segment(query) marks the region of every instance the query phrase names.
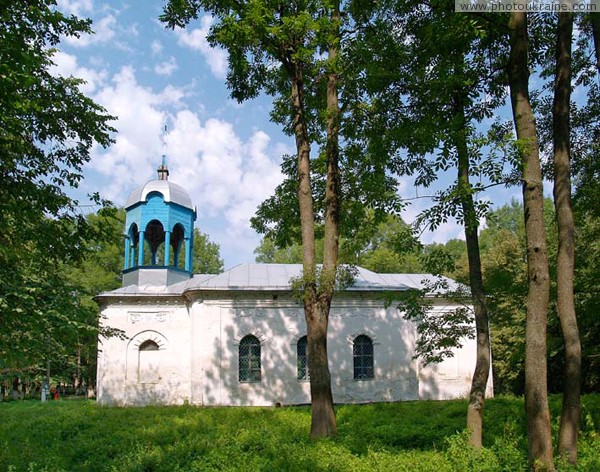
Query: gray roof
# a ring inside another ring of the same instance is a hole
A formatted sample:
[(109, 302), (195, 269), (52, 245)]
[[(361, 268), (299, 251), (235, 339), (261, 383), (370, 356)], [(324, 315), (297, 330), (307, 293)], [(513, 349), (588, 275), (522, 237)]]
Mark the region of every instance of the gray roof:
[(126, 203), (125, 208), (126, 209), (140, 202), (146, 201), (148, 194), (152, 192), (158, 192), (163, 195), (165, 202), (172, 202), (193, 210), (195, 210), (190, 197), (184, 188), (168, 180), (152, 180), (138, 187), (132, 191)]
[[(290, 279), (301, 276), (302, 270), (302, 264), (265, 264), (256, 263), (252, 264), (241, 264), (223, 273), (208, 279), (204, 279), (195, 277), (188, 281), (185, 290), (203, 289), (224, 290), (290, 290)], [(387, 280), (379, 274), (357, 266), (357, 272), (354, 278), (354, 283), (346, 290), (406, 290), (413, 287), (398, 280)]]
[[(264, 264), (254, 263), (238, 265), (218, 275), (202, 274), (195, 275), (190, 279), (170, 286), (130, 285), (102, 295), (107, 296), (130, 295), (158, 295), (171, 296), (194, 291), (289, 291), (291, 287), (290, 282), (292, 278), (301, 276), (302, 264)], [(411, 289), (424, 289), (427, 284), (436, 280), (432, 274), (379, 274), (357, 266), (353, 284), (344, 290), (351, 292), (364, 291), (405, 291)], [(442, 280), (448, 284), (447, 290), (455, 290), (460, 286), (456, 282), (443, 276)], [(442, 291), (435, 289), (436, 295)]]

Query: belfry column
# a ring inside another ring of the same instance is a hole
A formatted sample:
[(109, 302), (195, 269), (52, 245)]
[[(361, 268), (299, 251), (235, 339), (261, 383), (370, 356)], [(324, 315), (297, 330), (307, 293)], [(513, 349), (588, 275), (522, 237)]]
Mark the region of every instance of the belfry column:
[(170, 241), (171, 231), (166, 230), (168, 231), (165, 231), (165, 240), (164, 245), (165, 243), (164, 256), (164, 266), (169, 266), (170, 252)]
[(192, 257), (191, 246), (190, 242), (191, 238), (187, 237), (185, 239), (185, 270), (187, 271), (191, 271), (191, 261)]
[(144, 263), (144, 249), (145, 235), (145, 231), (140, 231), (139, 234), (139, 240), (138, 265), (143, 267)]
[(126, 236), (125, 241), (125, 249), (124, 268), (125, 270), (129, 268), (130, 266), (130, 262), (131, 244), (131, 240), (129, 236)]

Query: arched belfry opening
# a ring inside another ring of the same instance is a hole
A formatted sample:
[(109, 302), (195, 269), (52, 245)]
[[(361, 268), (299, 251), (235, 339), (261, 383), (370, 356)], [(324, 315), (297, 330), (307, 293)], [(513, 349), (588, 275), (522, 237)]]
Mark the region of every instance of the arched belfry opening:
[[(158, 220), (154, 219), (147, 224), (145, 232), (146, 237), (146, 241), (150, 249), (149, 260), (150, 265), (154, 266), (161, 262), (160, 254), (158, 254), (159, 248), (162, 248), (164, 253), (165, 241), (165, 231), (162, 223)], [(166, 262), (163, 256), (162, 262)]]
[(177, 223), (174, 227), (172, 232), (171, 243), (173, 251), (173, 257), (170, 263), (175, 267), (181, 267), (181, 255), (183, 249), (183, 254), (185, 254), (185, 238), (183, 226)]
[(130, 195), (125, 206), (126, 214), (123, 285), (170, 285), (192, 277), (193, 236), (194, 222), (196, 218), (196, 211), (186, 190), (182, 187), (168, 180), (169, 171), (164, 160), (158, 169), (158, 177), (135, 189)]

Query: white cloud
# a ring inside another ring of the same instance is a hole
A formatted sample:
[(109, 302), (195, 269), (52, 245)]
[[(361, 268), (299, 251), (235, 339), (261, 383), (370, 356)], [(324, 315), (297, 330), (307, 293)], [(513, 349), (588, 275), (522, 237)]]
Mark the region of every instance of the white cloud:
[(155, 65), (154, 70), (158, 75), (170, 76), (178, 67), (175, 59), (172, 55), (169, 59), (161, 63)]
[(212, 73), (219, 78), (225, 78), (227, 70), (227, 54), (222, 48), (212, 48), (206, 39), (206, 37), (213, 22), (212, 16), (206, 15), (201, 18), (201, 28), (189, 30), (179, 28), (175, 28), (175, 32), (179, 44), (200, 52), (204, 57)]
[(81, 91), (87, 95), (94, 93), (105, 81), (107, 78), (107, 73), (105, 69), (96, 70), (84, 67), (78, 65), (77, 57), (60, 51), (53, 56), (53, 61), (55, 65), (53, 68), (53, 72), (61, 76), (67, 77), (71, 76), (83, 79), (86, 83), (80, 86)]
[(115, 37), (115, 29), (117, 25), (117, 19), (111, 14), (109, 14), (98, 21), (94, 21), (92, 25), (93, 34), (86, 34), (82, 35), (78, 38), (70, 36), (64, 38), (64, 42), (75, 47), (86, 47), (92, 44), (106, 43)]
[(257, 131), (245, 142), (240, 139), (230, 122), (212, 118), (202, 123), (196, 114), (184, 109), (176, 114), (172, 129), (167, 138), (168, 158), (173, 180), (185, 187), (191, 194), (198, 207), (199, 217), (224, 217), (227, 224), (227, 232), (231, 237), (232, 244), (237, 239), (250, 238), (249, 243), (255, 244), (255, 234), (250, 228), (249, 220), (254, 214), (259, 203), (272, 194), (275, 188), (282, 180), (278, 155), (269, 153), (270, 138), (263, 131)]
[(96, 154), (90, 164), (90, 168), (104, 176), (111, 176), (108, 184), (102, 191), (104, 197), (122, 203), (134, 186), (141, 184), (143, 180), (152, 176), (152, 171), (158, 163), (161, 153), (161, 130), (166, 108), (179, 105), (184, 93), (171, 85), (158, 93), (139, 84), (136, 79), (134, 68), (124, 67), (112, 77), (112, 81), (103, 88), (93, 98), (105, 107), (109, 113), (118, 117), (113, 125), (118, 131), (113, 145), (107, 150)]
[(57, 6), (60, 11), (65, 14), (72, 14), (79, 17), (84, 17), (87, 13), (91, 12), (93, 7), (92, 0), (58, 0)]
[[(212, 118), (201, 121), (197, 112), (182, 107), (185, 91), (172, 86), (156, 91), (138, 84), (134, 68), (124, 67), (94, 95), (94, 99), (107, 108), (110, 114), (118, 116), (118, 121), (114, 125), (119, 131), (112, 146), (106, 150), (97, 149), (88, 169), (104, 177), (105, 183), (100, 194), (118, 204), (123, 204), (131, 190), (148, 179), (155, 178), (155, 171), (162, 153), (161, 131), (165, 116), (170, 115), (169, 131), (166, 137), (167, 157), (171, 180), (187, 189), (198, 210), (198, 220), (220, 222), (210, 236), (221, 245), (223, 255), (234, 259), (242, 253), (250, 254), (260, 239), (250, 227), (249, 221), (259, 204), (270, 195), (282, 180), (279, 163), (282, 143), (272, 144), (268, 135), (258, 129), (246, 140), (240, 138), (230, 121)], [(206, 232), (208, 228), (200, 228)]]
[(153, 41), (151, 44), (151, 50), (153, 55), (157, 55), (161, 53), (163, 49), (163, 47), (159, 40), (153, 40)]

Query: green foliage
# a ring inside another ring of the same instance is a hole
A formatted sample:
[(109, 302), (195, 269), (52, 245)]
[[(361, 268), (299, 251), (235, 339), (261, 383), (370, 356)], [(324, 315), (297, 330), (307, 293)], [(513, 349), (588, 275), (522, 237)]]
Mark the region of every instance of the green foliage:
[[(216, 20), (209, 33), (209, 41), (227, 50), (229, 54), (229, 68), (227, 83), (233, 97), (240, 101), (251, 99), (263, 91), (275, 98), (271, 119), (282, 126), (285, 132), (294, 135), (294, 129), (290, 83), (292, 75), (298, 73), (302, 86), (302, 119), (307, 124), (308, 141), (319, 146), (318, 151), (312, 151), (310, 176), (315, 218), (318, 226), (323, 221), (326, 161), (324, 149), (327, 113), (325, 104), (326, 82), (323, 78), (332, 69), (337, 70), (342, 78), (350, 74), (351, 64), (339, 59), (333, 63), (323, 57), (329, 43), (338, 43), (336, 22), (330, 20), (331, 2), (307, 2), (298, 4), (274, 3), (266, 1), (238, 2), (223, 2), (211, 0), (172, 1), (166, 4), (161, 20), (171, 27), (183, 27), (197, 18), (202, 10), (211, 13)], [(397, 191), (398, 183), (388, 172), (384, 155), (376, 152), (358, 152), (356, 141), (354, 148), (342, 149), (340, 154), (341, 188), (340, 231), (349, 238), (362, 227), (360, 223), (368, 220), (370, 212), (375, 212), (380, 222), (386, 211), (397, 213), (401, 207)], [(286, 177), (273, 196), (261, 204), (251, 223), (256, 230), (274, 241), (278, 247), (287, 247), (299, 242), (298, 170), (296, 156), (283, 156), (282, 171)], [(343, 12), (342, 17), (342, 36), (351, 26), (351, 18)], [(340, 132), (343, 137), (346, 129), (344, 110), (341, 110)], [(342, 95), (341, 102), (348, 101)]]
[[(261, 263), (294, 264), (298, 264), (302, 263), (302, 247), (300, 243), (293, 243), (292, 245), (282, 248), (277, 247), (273, 239), (264, 236), (259, 245), (254, 251), (256, 262)], [(323, 239), (322, 238), (315, 240), (315, 252), (316, 260), (322, 260), (323, 256)]]
[(585, 391), (598, 391), (600, 387), (600, 327), (598, 323), (598, 313), (600, 313), (600, 300), (598, 288), (598, 282), (600, 278), (600, 217), (594, 214), (595, 210), (583, 212), (579, 208), (576, 214), (578, 231), (576, 255), (576, 274), (575, 283), (576, 305), (579, 327), (582, 338), (583, 386)]
[(353, 238), (341, 240), (341, 259), (345, 262), (354, 264), (379, 273), (416, 273), (422, 271), (422, 265), (419, 256), (421, 246), (416, 237), (411, 226), (407, 224), (398, 216), (389, 214), (382, 218), (378, 218), (374, 212), (369, 212), (363, 226), (357, 230)]
[(224, 263), (220, 256), (220, 248), (218, 244), (211, 241), (208, 235), (195, 228), (194, 229), (193, 267), (193, 273), (210, 274), (218, 274), (223, 272), (224, 268)]
[(90, 328), (80, 330), (70, 341), (70, 346), (62, 359), (55, 355), (51, 356), (51, 368), (52, 380), (71, 383), (75, 380), (79, 384), (83, 383), (94, 387), (96, 376), (97, 340), (100, 333), (106, 336), (117, 335), (121, 333), (108, 327), (99, 327), (99, 317), (100, 311), (94, 297), (104, 291), (113, 290), (121, 286), (121, 273), (123, 266), (123, 230), (125, 223), (125, 210), (106, 206), (95, 214), (89, 214), (86, 218), (89, 229), (89, 238), (86, 242), (86, 253), (78, 263), (64, 264), (63, 270), (73, 289), (72, 293), (76, 298), (76, 310), (70, 315), (74, 319), (78, 319)]
[[(466, 401), (428, 402), (403, 402), (391, 404), (341, 405), (337, 410), (338, 438), (313, 442), (304, 435), (310, 421), (310, 411), (307, 407), (273, 408), (205, 408), (188, 406), (131, 408), (101, 407), (89, 401), (15, 402), (0, 404), (2, 419), (0, 426), (0, 462), (4, 470), (19, 472), (50, 470), (58, 472), (97, 472), (250, 470), (313, 471), (358, 471), (455, 472), (478, 471), (509, 472), (527, 470), (526, 435), (522, 399), (500, 397), (486, 401), (484, 447), (480, 452), (468, 446), (463, 428)], [(579, 446), (579, 471), (596, 471), (600, 460), (600, 397), (583, 396), (584, 419)], [(556, 420), (560, 412), (560, 398), (551, 396), (551, 414)]]
[[(490, 315), (494, 385), (495, 393), (523, 393), (524, 381), (525, 326), (525, 305), (527, 294), (527, 266), (522, 203), (514, 201), (491, 211), (487, 218), (487, 226), (480, 234), (483, 273)], [(574, 207), (577, 226), (576, 267), (575, 287), (577, 316), (582, 340), (583, 389), (588, 392), (597, 391), (600, 385), (599, 341), (600, 333), (597, 328), (596, 314), (600, 308), (597, 297), (600, 261), (600, 225), (593, 209), (583, 205)], [(563, 343), (555, 308), (556, 290), (553, 282), (548, 323), (549, 363), (549, 388), (551, 392), (562, 391), (563, 353)], [(433, 250), (442, 252), (432, 260), (426, 255), (426, 264), (430, 270), (441, 267), (443, 273), (468, 284), (468, 275), (466, 263), (466, 251), (453, 242), (449, 242), (445, 245), (429, 246), (423, 248), (426, 254)], [(545, 199), (545, 222), (548, 233), (548, 244), (551, 278), (555, 280), (557, 243), (552, 200)]]
[[(467, 287), (459, 287), (451, 291), (447, 278), (440, 276), (424, 281), (422, 290), (408, 290), (399, 295), (398, 309), (403, 312), (403, 317), (416, 323), (418, 336), (416, 341), (414, 358), (422, 359), (425, 365), (433, 363), (438, 363), (454, 355), (453, 349), (461, 346), (465, 339), (473, 339), (475, 335), (473, 325), (473, 311), (471, 307), (465, 304), (469, 301)], [(433, 309), (433, 296), (441, 296), (450, 301), (459, 304), (457, 308), (447, 309), (440, 311)]]
[[(372, 211), (368, 222), (358, 230), (353, 238), (340, 238), (339, 263), (360, 266), (378, 273), (415, 273), (422, 272), (423, 265), (419, 254), (421, 247), (414, 235), (410, 226), (404, 223), (400, 217), (392, 215), (388, 215), (378, 224)], [(256, 262), (271, 263), (302, 263), (302, 246), (297, 242), (283, 248), (279, 248), (274, 240), (267, 236), (261, 240), (260, 244), (255, 250)], [(316, 260), (322, 260), (323, 250), (323, 239), (316, 239)]]
[[(64, 267), (71, 281), (80, 285), (79, 294), (87, 296), (89, 301), (100, 292), (116, 289), (121, 285), (121, 273), (123, 266), (123, 229), (125, 225), (125, 210), (109, 207), (100, 210), (97, 214), (91, 213), (86, 218), (91, 234), (86, 242), (86, 252), (82, 260), (77, 263)], [(88, 303), (82, 300), (79, 303)]]
[(333, 273), (324, 271), (320, 266), (316, 268), (314, 274), (307, 274), (292, 278), (290, 282), (293, 297), (299, 302), (303, 302), (308, 292), (306, 288), (310, 285), (315, 285), (317, 290), (317, 296), (323, 294), (327, 294), (342, 290), (352, 285), (357, 274), (357, 268), (350, 265), (339, 265)]
[(0, 373), (31, 369), (40, 359), (51, 355), (62, 356), (68, 349), (69, 340), (96, 329), (79, 313), (77, 287), (63, 274), (63, 265), (78, 263), (86, 251), (86, 243), (93, 232), (77, 210), (77, 202), (67, 196), (66, 189), (78, 186), (83, 165), (90, 160), (90, 151), (95, 142), (105, 147), (111, 142), (109, 122), (112, 118), (100, 107), (79, 91), (80, 80), (51, 75), (52, 57), (61, 38), (90, 32), (90, 21), (62, 15), (52, 0), (35, 0), (30, 2), (4, 2), (0, 8), (0, 179), (0, 307)]
[[(455, 172), (459, 154), (468, 155), (471, 176), (478, 176), (478, 182), (463, 182), (458, 178), (452, 185), (431, 195), (432, 203), (418, 218), (417, 223), (434, 228), (451, 219), (473, 226), (489, 209), (489, 202), (477, 198), (478, 193), (490, 185), (505, 181), (504, 170), (506, 159), (492, 151), (497, 144), (497, 134), (492, 133), (480, 135), (475, 129), (475, 124), (493, 116), (495, 108), (503, 104), (505, 91), (501, 84), (505, 48), (501, 32), (502, 17), (483, 19), (478, 17), (454, 14), (452, 2), (442, 1), (423, 9), (421, 2), (396, 2), (358, 3), (355, 14), (363, 23), (346, 50), (355, 75), (344, 83), (349, 97), (349, 139), (358, 152), (373, 149), (386, 160), (392, 174), (414, 176), (416, 186), (429, 187), (441, 176), (448, 177), (447, 171)], [(474, 200), (474, 214), (464, 215), (461, 200), (468, 197)]]

